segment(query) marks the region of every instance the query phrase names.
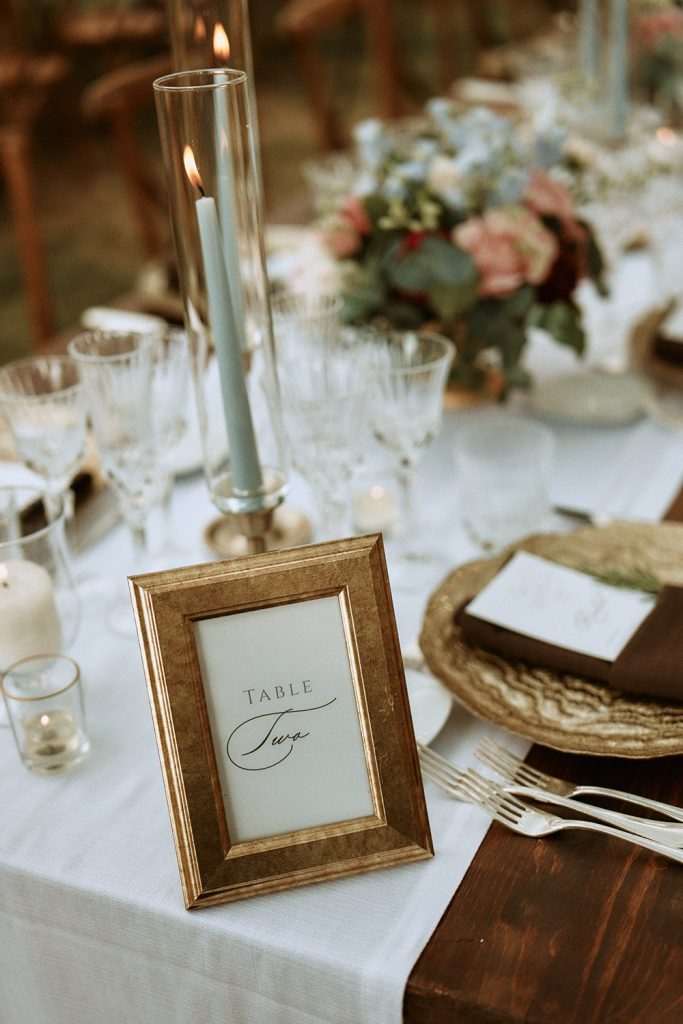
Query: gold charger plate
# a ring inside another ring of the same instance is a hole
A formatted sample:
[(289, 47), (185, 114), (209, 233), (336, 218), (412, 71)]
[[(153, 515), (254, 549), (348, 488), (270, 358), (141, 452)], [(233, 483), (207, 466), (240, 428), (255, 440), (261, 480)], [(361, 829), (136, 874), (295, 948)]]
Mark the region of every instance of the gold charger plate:
[(683, 704), (643, 699), (579, 678), (512, 662), (464, 643), (454, 617), (458, 609), (482, 589), (514, 550), (525, 550), (578, 569), (617, 569), (625, 573), (642, 568), (665, 582), (683, 585), (683, 525), (674, 523), (652, 524), (618, 523), (602, 528), (588, 527), (567, 535), (534, 534), (496, 556), (468, 563), (450, 574), (429, 598), (419, 642), (430, 670), (438, 677), (464, 707), (479, 717), (543, 745), (573, 753), (636, 758), (649, 758), (683, 753)]

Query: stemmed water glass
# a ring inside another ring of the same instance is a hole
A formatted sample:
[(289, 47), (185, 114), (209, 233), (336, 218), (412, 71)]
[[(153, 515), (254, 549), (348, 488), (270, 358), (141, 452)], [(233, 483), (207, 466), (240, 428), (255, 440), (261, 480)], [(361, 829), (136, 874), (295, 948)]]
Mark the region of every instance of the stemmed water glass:
[(403, 513), (401, 519), (398, 550), (399, 557), (409, 560), (427, 561), (430, 555), (424, 550), (420, 535), (415, 485), (416, 471), (424, 451), (440, 429), (442, 414), (443, 394), (448, 373), (455, 351), (453, 343), (445, 337), (430, 333), (377, 332), (367, 333), (361, 343), (363, 355), (373, 387), (370, 408), (370, 425), (376, 440), (392, 454), (396, 462), (398, 480), (401, 486)]
[(174, 551), (173, 507), (173, 491), (176, 472), (174, 464), (179, 446), (188, 429), (187, 412), (189, 397), (190, 375), (189, 348), (186, 333), (180, 330), (171, 330), (155, 339), (153, 346), (152, 392), (151, 396), (154, 434), (164, 439), (159, 451), (162, 464), (162, 505), (164, 518), (165, 552)]
[(291, 360), (329, 351), (336, 346), (339, 334), (342, 299), (338, 293), (285, 290), (271, 295), (271, 308), (277, 357), (281, 360)]
[[(154, 394), (155, 352), (160, 340), (158, 336), (116, 332), (97, 331), (80, 334), (69, 343), (68, 351), (78, 366), (103, 470), (118, 498), (122, 516), (129, 528), (133, 543), (135, 568), (144, 569), (148, 558), (147, 521), (150, 508), (161, 496), (168, 469), (161, 455), (164, 439), (162, 435), (163, 425), (154, 415)], [(116, 632), (131, 633), (132, 617), (126, 596), (122, 591), (111, 610), (110, 621)]]
[(293, 463), (311, 487), (318, 512), (318, 534), (320, 539), (330, 539), (345, 536), (350, 532), (350, 480), (361, 455), (363, 433), (367, 420), (367, 380), (358, 361), (350, 349), (341, 347), (336, 350), (309, 356), (305, 359), (283, 359), (277, 364), (281, 392), (283, 421)]
[(66, 355), (32, 357), (7, 364), (0, 369), (0, 409), (6, 420), (19, 455), (24, 463), (43, 478), (46, 492), (47, 512), (50, 517), (55, 516), (64, 503), (67, 518), (73, 514), (73, 496), (69, 486), (85, 455), (86, 439), (86, 407), (77, 367)]

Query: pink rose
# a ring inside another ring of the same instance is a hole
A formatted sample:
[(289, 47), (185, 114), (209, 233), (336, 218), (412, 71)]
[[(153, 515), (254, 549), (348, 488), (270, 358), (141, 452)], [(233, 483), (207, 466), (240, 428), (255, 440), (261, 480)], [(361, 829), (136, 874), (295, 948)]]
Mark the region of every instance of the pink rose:
[(343, 201), (341, 209), (341, 214), (355, 229), (361, 235), (370, 235), (372, 231), (372, 224), (368, 213), (361, 199), (356, 195), (350, 193)]
[(635, 49), (649, 53), (653, 53), (657, 51), (661, 43), (669, 39), (683, 39), (683, 12), (672, 5), (671, 7), (663, 10), (654, 10), (640, 15), (633, 19), (631, 27), (631, 39)]
[(575, 219), (575, 213), (573, 200), (569, 191), (564, 185), (553, 178), (545, 171), (540, 168), (534, 168), (523, 198), (528, 207), (540, 216), (554, 216), (562, 222), (567, 223)]
[(354, 195), (349, 195), (344, 200), (339, 210), (326, 217), (321, 226), (324, 242), (329, 251), (338, 259), (346, 259), (356, 254), (362, 248), (363, 236), (368, 235), (372, 232), (372, 224), (366, 209), (359, 197)]
[(480, 274), (478, 294), (482, 297), (503, 297), (509, 295), (526, 283), (537, 284), (545, 279), (558, 253), (558, 241), (530, 211), (521, 206), (488, 210), (482, 217), (474, 217), (453, 229), (452, 239), (455, 244), (470, 254)]
[(336, 215), (332, 215), (323, 222), (321, 228), (324, 243), (329, 252), (337, 259), (346, 259), (356, 254), (362, 248), (362, 239), (358, 232), (347, 222), (343, 220)]

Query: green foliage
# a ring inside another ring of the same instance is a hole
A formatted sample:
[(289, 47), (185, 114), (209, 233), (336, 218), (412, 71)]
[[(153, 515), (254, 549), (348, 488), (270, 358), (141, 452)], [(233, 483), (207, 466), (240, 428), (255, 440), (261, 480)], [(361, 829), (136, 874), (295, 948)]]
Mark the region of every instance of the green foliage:
[(579, 356), (585, 352), (585, 337), (578, 308), (574, 304), (557, 301), (549, 304), (534, 303), (530, 308), (526, 320), (528, 326), (540, 328), (546, 331), (559, 343), (575, 351)]

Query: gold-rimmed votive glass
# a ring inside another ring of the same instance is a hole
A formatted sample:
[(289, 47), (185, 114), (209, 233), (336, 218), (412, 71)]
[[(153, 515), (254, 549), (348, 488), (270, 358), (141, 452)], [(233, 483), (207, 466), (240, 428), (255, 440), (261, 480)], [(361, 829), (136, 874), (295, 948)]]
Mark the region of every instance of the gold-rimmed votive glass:
[(0, 686), (14, 737), (21, 760), (27, 768), (42, 774), (55, 774), (70, 771), (82, 762), (90, 750), (90, 743), (86, 731), (80, 670), (77, 662), (68, 656), (54, 653), (31, 655), (13, 663), (0, 676)]

